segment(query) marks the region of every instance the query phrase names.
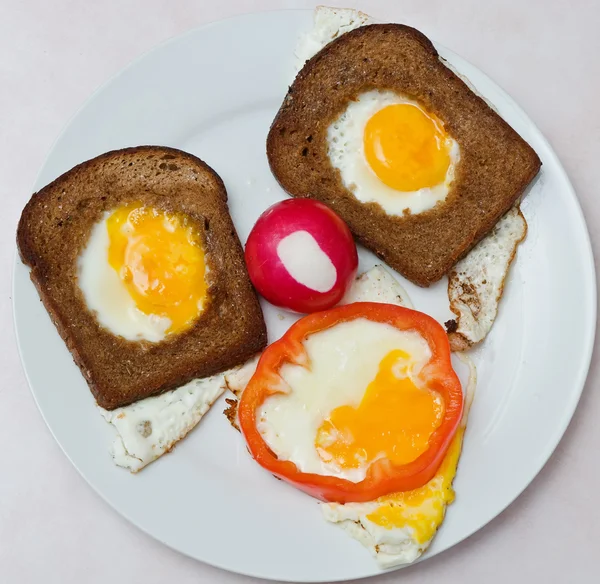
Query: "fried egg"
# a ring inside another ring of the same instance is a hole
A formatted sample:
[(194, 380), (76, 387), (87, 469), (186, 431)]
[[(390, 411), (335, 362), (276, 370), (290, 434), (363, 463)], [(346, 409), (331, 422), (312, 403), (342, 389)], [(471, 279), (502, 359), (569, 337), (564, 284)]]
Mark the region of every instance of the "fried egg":
[(96, 316), (99, 323), (114, 334), (131, 341), (160, 341), (169, 335), (181, 332), (189, 328), (202, 312), (207, 298), (207, 266), (203, 244), (192, 222), (185, 214), (171, 213), (135, 202), (120, 207), (105, 215), (92, 229), (87, 245), (78, 258), (78, 282), (87, 306)]
[(424, 386), (418, 374), (431, 357), (431, 351), (425, 339), (417, 332), (399, 330), (391, 325), (359, 318), (310, 335), (303, 342), (310, 368), (295, 364), (284, 364), (278, 372), (289, 392), (272, 395), (261, 406), (257, 426), (267, 444), (279, 458), (292, 461), (303, 472), (334, 476), (357, 482), (363, 480), (371, 463), (384, 456), (397, 465), (410, 463), (427, 450), (430, 436), (441, 424), (444, 414), (443, 400), (438, 393)]
[[(338, 526), (368, 549), (382, 568), (386, 568), (413, 562), (427, 549), (444, 519), (446, 507), (454, 501), (454, 491), (452, 485), (461, 451), (463, 437), (476, 382), (476, 372), (473, 364), (466, 356), (460, 356), (469, 367), (470, 371), (461, 425), (435, 477), (421, 488), (413, 491), (390, 494), (375, 501), (364, 503), (319, 503), (324, 519)], [(343, 300), (343, 304), (360, 301), (388, 303), (411, 307), (410, 298), (393, 276), (380, 265), (358, 276)], [(258, 356), (244, 365), (225, 374), (226, 386), (239, 398), (253, 374), (258, 361)], [(304, 459), (327, 472), (333, 471), (352, 480), (361, 476), (360, 457), (354, 456), (351, 468), (344, 468), (344, 464), (335, 463), (335, 455), (327, 462), (313, 455)], [(230, 400), (227, 415), (236, 428), (235, 401)], [(301, 455), (306, 449), (306, 441), (300, 445), (301, 451), (293, 454), (296, 458), (305, 458)], [(330, 429), (322, 424), (317, 426), (317, 430)], [(316, 424), (312, 423), (311, 432), (315, 431)], [(435, 414), (428, 419), (435, 421)]]
[(441, 120), (414, 101), (390, 91), (377, 89), (361, 93), (329, 127), (327, 133), (328, 153), (332, 166), (339, 170), (341, 179), (345, 187), (362, 203), (377, 203), (389, 215), (417, 214), (430, 209), (446, 198), (455, 175), (456, 166), (460, 158), (459, 144), (447, 133)]
[[(343, 184), (361, 202), (379, 204), (388, 215), (417, 214), (430, 209), (447, 196), (460, 156), (460, 146), (446, 131), (442, 122), (415, 101), (391, 91), (377, 89), (360, 94), (329, 127), (327, 133), (328, 151), (331, 164), (339, 170)], [(331, 41), (356, 28), (375, 22), (371, 17), (357, 10), (319, 6), (315, 9), (313, 30), (301, 36), (295, 51), (299, 67)]]

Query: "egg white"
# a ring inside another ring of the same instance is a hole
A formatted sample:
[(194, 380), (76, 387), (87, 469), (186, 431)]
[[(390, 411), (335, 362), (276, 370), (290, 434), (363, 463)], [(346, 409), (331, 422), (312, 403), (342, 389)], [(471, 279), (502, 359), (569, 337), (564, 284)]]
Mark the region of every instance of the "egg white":
[(328, 153), (332, 165), (339, 170), (344, 185), (361, 203), (378, 203), (388, 215), (402, 215), (406, 212), (417, 214), (428, 210), (446, 198), (455, 175), (456, 166), (460, 158), (460, 149), (458, 143), (451, 137), (447, 137), (450, 159), (450, 164), (443, 183), (413, 191), (399, 191), (390, 187), (382, 182), (373, 171), (365, 158), (363, 137), (366, 124), (371, 117), (380, 110), (388, 106), (398, 104), (411, 104), (421, 108), (418, 103), (390, 91), (373, 90), (360, 94), (356, 101), (351, 101), (345, 111), (329, 126), (327, 133)]
[(336, 8), (324, 6), (318, 6), (314, 12), (314, 24), (312, 30), (300, 35), (295, 51), (297, 59), (296, 68), (298, 72), (305, 63), (309, 59), (330, 42), (345, 33), (364, 25), (371, 24), (375, 22), (371, 17), (364, 13), (353, 9)]
[(321, 509), (325, 520), (337, 525), (371, 551), (382, 568), (388, 568), (398, 565), (412, 563), (426, 550), (431, 540), (421, 543), (416, 540), (413, 530), (408, 526), (400, 528), (387, 529), (368, 520), (367, 515), (376, 510), (379, 505), (375, 502), (359, 504), (321, 504)]
[(195, 379), (178, 388), (111, 411), (99, 408), (105, 420), (113, 426), (116, 432), (110, 452), (116, 465), (126, 468), (133, 472), (137, 472), (173, 448), (176, 443), (184, 438), (200, 421), (204, 415), (225, 390), (224, 373), (207, 378)]
[(311, 335), (303, 342), (310, 364), (310, 369), (298, 365), (286, 364), (279, 371), (285, 386), (289, 387), (289, 393), (273, 395), (261, 405), (258, 428), (266, 442), (279, 458), (292, 461), (303, 472), (341, 477), (356, 482), (364, 479), (368, 465), (350, 469), (342, 468), (333, 461), (325, 462), (320, 458), (315, 447), (315, 439), (318, 429), (336, 407), (346, 405), (358, 407), (370, 382), (376, 377), (380, 362), (393, 349), (402, 349), (411, 356), (412, 371), (410, 376), (416, 376), (431, 357), (431, 351), (427, 343), (419, 333), (399, 330), (389, 324), (374, 322), (362, 318), (336, 325), (328, 329)]
[(448, 293), (451, 309), (457, 316), (457, 330), (449, 336), (452, 350), (464, 350), (484, 339), (491, 329), (497, 315), (499, 302), (502, 296), (505, 280), (519, 244), (526, 237), (527, 225), (517, 203), (506, 215), (501, 218), (489, 234), (462, 259), (457, 263), (449, 274)]
[[(415, 505), (405, 504), (400, 496), (397, 502), (392, 499), (392, 504), (404, 506), (404, 521), (403, 526), (386, 527), (368, 519), (371, 514), (379, 509), (382, 503), (375, 501), (364, 503), (321, 503), (321, 510), (326, 520), (339, 526), (371, 551), (381, 567), (386, 568), (413, 562), (428, 548), (444, 518), (447, 502), (444, 492), (443, 478), (438, 475), (429, 482), (426, 487), (428, 494), (427, 498)], [(417, 522), (426, 522), (431, 530), (431, 536), (421, 541), (412, 525)], [(453, 491), (451, 491), (450, 502), (453, 497)]]

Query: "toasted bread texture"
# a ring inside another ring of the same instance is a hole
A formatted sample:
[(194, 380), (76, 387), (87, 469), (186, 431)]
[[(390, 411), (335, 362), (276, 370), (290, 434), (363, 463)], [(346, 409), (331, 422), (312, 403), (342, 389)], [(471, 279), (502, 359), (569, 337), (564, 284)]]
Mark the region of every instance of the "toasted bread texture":
[[(31, 277), (48, 312), (88, 383), (99, 405), (110, 410), (180, 386), (196, 378), (203, 378), (238, 365), (266, 346), (266, 329), (258, 300), (247, 275), (242, 249), (228, 210), (226, 190), (221, 179), (207, 164), (187, 153), (166, 147), (142, 146), (107, 153), (78, 165), (32, 196), (22, 213), (17, 232), (17, 245), (23, 262), (31, 267)], [(196, 227), (204, 244), (208, 268), (208, 296), (205, 309), (191, 327), (181, 333), (168, 336), (161, 342), (129, 341), (102, 327), (87, 306), (78, 283), (77, 258), (87, 243), (92, 227), (114, 208), (134, 201), (167, 211), (185, 213)]]
[[(542, 163), (535, 152), (512, 128), (441, 61), (432, 43), (416, 29), (396, 24), (373, 24), (345, 33), (329, 44), (308, 61), (295, 79), (271, 127), (267, 140), (267, 154), (272, 172), (283, 188), (292, 196), (315, 198), (332, 207), (349, 225), (357, 239), (392, 267), (418, 285), (427, 286), (438, 280), (491, 230), (502, 215), (506, 213), (536, 175)], [(328, 156), (327, 129), (360, 94), (373, 89), (390, 90), (416, 101), (442, 121), (446, 130), (459, 144), (461, 155), (448, 196), (431, 209), (418, 214), (389, 215), (378, 204), (359, 202), (344, 185), (338, 170), (333, 167)]]

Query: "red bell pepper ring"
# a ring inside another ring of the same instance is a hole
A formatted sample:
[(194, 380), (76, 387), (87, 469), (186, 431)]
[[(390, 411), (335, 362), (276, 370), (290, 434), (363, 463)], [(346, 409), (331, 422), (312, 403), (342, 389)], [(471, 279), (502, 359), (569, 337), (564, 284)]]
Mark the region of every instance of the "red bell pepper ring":
[[(238, 408), (240, 427), (253, 457), (260, 465), (276, 476), (320, 500), (342, 503), (371, 501), (390, 493), (417, 489), (433, 478), (449, 447), (460, 422), (463, 409), (463, 395), (460, 381), (452, 368), (448, 338), (442, 326), (431, 317), (421, 312), (390, 304), (362, 302), (350, 304), (306, 316), (295, 323), (282, 338), (269, 346), (262, 354), (255, 373), (243, 393)], [(420, 374), (427, 387), (440, 395), (444, 403), (444, 414), (440, 424), (430, 437), (427, 450), (410, 463), (398, 465), (384, 457), (370, 463), (363, 480), (356, 482), (334, 476), (301, 472), (292, 461), (279, 459), (266, 443), (257, 427), (257, 412), (270, 395), (281, 392), (280, 368), (287, 363), (310, 367), (302, 341), (313, 334), (358, 318), (388, 324), (402, 331), (415, 331), (428, 343), (432, 355)]]

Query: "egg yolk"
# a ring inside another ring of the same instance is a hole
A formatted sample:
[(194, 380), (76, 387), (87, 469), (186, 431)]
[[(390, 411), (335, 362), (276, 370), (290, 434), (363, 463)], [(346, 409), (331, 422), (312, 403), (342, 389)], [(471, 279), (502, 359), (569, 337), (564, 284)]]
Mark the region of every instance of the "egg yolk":
[(115, 210), (106, 221), (109, 237), (108, 262), (119, 276), (139, 310), (146, 314), (167, 317), (171, 323), (166, 333), (175, 333), (187, 329), (202, 311), (206, 295), (206, 267), (203, 247), (198, 234), (185, 214), (171, 213), (134, 203)]
[(411, 360), (408, 354), (400, 350), (393, 350), (382, 359), (376, 377), (368, 386), (358, 407), (343, 405), (333, 410), (318, 429), (315, 444), (320, 458), (327, 463), (333, 462), (343, 468), (357, 468), (383, 457), (398, 465), (410, 463), (427, 449), (431, 434), (440, 426), (444, 413), (443, 399), (437, 393), (425, 388), (418, 388), (409, 376)]
[(365, 127), (364, 136), (364, 151), (367, 162), (373, 171), (383, 183), (396, 190), (408, 192), (434, 186), (444, 182), (450, 164), (449, 141), (440, 121), (413, 104), (394, 104), (382, 108), (369, 119)]
[(386, 495), (376, 501), (382, 504), (366, 516), (368, 520), (386, 529), (410, 527), (417, 542), (423, 544), (431, 540), (443, 520), (446, 506), (454, 502), (455, 494), (452, 485), (456, 472), (461, 450), (464, 431), (464, 427), (459, 428), (443, 461), (434, 478), (418, 489)]

